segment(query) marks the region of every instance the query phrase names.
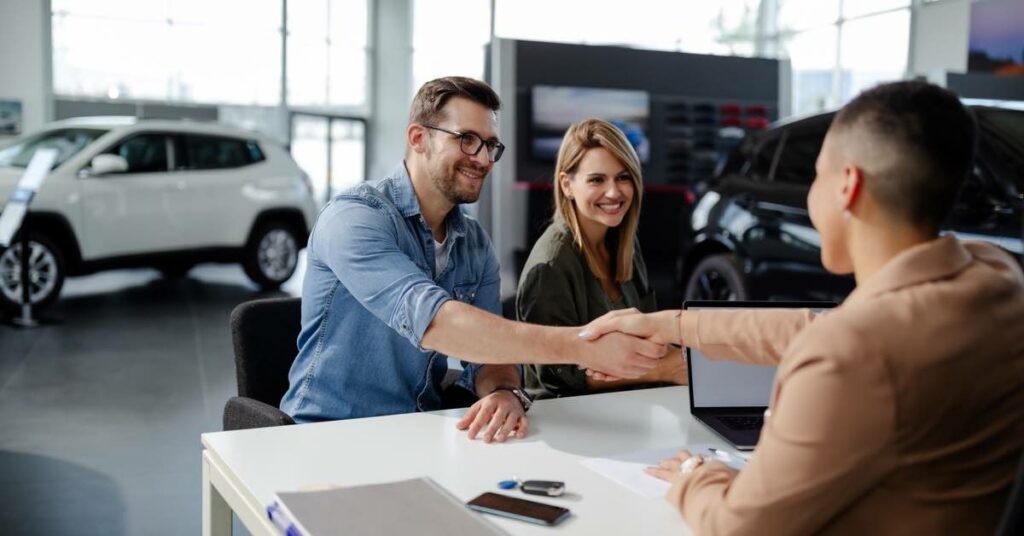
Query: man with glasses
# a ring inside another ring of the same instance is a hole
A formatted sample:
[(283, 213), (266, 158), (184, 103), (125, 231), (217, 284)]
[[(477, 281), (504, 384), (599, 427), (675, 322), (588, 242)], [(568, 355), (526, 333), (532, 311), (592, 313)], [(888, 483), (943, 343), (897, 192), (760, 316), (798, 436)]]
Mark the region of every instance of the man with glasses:
[[(311, 235), (302, 298), (302, 327), (298, 340), (298, 355), (290, 373), (290, 386), (280, 406), (299, 423), (431, 410), (458, 406), (457, 388), (478, 399), (457, 426), (474, 439), (479, 435), (486, 442), (526, 436), (529, 399), (522, 390), (521, 370), (515, 363), (574, 364), (620, 377), (637, 377), (654, 367), (666, 350), (662, 345), (616, 333), (591, 342), (578, 338), (576, 329), (536, 326), (501, 319), (499, 265), (490, 241), (480, 225), (457, 207), (478, 199), (486, 177), (505, 148), (497, 138), (498, 96), (484, 82), (460, 77), (448, 77), (427, 82), (415, 95), (406, 132), (407, 147), (404, 161), (385, 179), (362, 184), (337, 196), (321, 213)], [(453, 389), (444, 390), (448, 355), (462, 359), (464, 368)]]

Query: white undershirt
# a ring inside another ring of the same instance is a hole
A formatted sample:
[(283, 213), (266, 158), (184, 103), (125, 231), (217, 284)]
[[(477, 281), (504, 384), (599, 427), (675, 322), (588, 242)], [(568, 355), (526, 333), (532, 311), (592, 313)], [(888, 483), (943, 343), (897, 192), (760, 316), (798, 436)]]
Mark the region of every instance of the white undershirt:
[(448, 237), (447, 234), (443, 243), (439, 243), (434, 239), (435, 253), (435, 276), (440, 275), (447, 263), (448, 259), (448, 253), (446, 245)]

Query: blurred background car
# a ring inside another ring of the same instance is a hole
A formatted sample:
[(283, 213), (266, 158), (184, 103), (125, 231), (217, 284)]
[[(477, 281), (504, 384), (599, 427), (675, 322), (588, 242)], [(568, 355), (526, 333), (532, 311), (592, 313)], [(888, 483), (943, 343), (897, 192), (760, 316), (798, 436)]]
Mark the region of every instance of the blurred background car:
[[(691, 218), (692, 232), (687, 236), (678, 265), (678, 280), (686, 300), (775, 300), (798, 299), (840, 301), (855, 287), (852, 277), (829, 274), (820, 263), (820, 237), (811, 224), (806, 207), (807, 193), (815, 175), (814, 165), (834, 113), (826, 113), (775, 125), (772, 129), (749, 135), (728, 157), (693, 210)], [(972, 172), (966, 180), (943, 230), (965, 239), (988, 241), (1004, 248), (1020, 258), (1024, 252), (1021, 239), (1024, 228), (1024, 111), (971, 105), (979, 126), (979, 146)]]
[[(169, 276), (182, 276), (197, 262), (240, 262), (249, 278), (264, 289), (276, 289), (293, 274), (317, 213), (308, 178), (282, 146), (259, 135), (212, 123), (100, 117), (63, 120), (17, 139), (0, 150), (0, 199), (6, 200), (37, 149), (56, 148), (59, 154), (50, 174), (33, 201), (28, 218), (31, 301), (43, 306), (56, 300), (66, 277), (115, 268), (153, 266)], [(0, 306), (9, 308), (21, 303), (21, 246), (17, 243), (0, 252)]]

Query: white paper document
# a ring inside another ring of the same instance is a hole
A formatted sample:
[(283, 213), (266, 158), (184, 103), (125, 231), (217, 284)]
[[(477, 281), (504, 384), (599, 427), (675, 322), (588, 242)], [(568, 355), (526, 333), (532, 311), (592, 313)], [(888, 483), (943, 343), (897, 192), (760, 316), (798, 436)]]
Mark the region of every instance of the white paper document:
[(673, 457), (681, 450), (686, 450), (695, 455), (699, 454), (710, 460), (715, 460), (739, 470), (746, 464), (746, 455), (712, 445), (704, 444), (696, 444), (628, 453), (605, 458), (590, 458), (580, 462), (586, 467), (616, 482), (641, 495), (652, 498), (663, 497), (669, 488), (669, 483), (644, 473), (645, 468), (658, 465), (662, 460)]

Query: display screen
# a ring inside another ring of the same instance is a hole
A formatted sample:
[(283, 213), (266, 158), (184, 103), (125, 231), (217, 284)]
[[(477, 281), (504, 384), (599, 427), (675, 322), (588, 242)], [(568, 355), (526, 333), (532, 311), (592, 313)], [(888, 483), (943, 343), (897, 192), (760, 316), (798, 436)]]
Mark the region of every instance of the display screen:
[(775, 368), (722, 360), (711, 360), (699, 351), (691, 348), (689, 352), (689, 365), (691, 369), (694, 408), (753, 407), (768, 407), (775, 372)]
[[(693, 408), (759, 408), (768, 406), (773, 385), (776, 368), (722, 359), (711, 359), (697, 349), (687, 347), (687, 356), (690, 378), (690, 386)], [(808, 308), (819, 315), (831, 308), (832, 304), (819, 303), (775, 302), (761, 302), (755, 308)], [(736, 307), (727, 306), (731, 302), (724, 302), (711, 307), (686, 305), (687, 311), (742, 309), (750, 308), (750, 302)]]
[(970, 6), (970, 16), (968, 70), (974, 72), (990, 72), (998, 75), (1015, 76), (1024, 76), (1024, 4), (1018, 0), (988, 0), (979, 2), (972, 2)]
[(532, 92), (531, 152), (535, 159), (555, 161), (563, 137), (569, 126), (584, 119), (597, 118), (610, 122), (622, 131), (636, 151), (641, 163), (649, 163), (651, 147), (648, 133), (649, 127), (649, 95), (646, 91), (559, 86), (534, 86)]

